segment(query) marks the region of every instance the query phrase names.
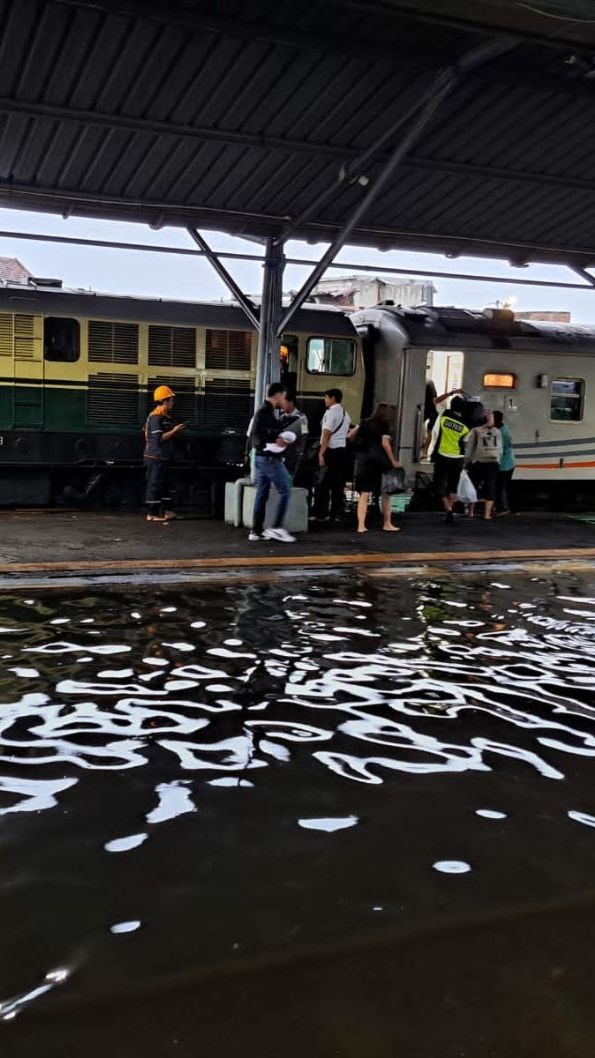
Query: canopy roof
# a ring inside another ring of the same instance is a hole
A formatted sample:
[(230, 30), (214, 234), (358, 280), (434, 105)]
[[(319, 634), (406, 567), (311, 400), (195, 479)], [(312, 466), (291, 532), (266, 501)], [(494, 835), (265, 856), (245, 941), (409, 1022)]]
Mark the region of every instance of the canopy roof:
[(253, 237), (284, 233), (313, 240), (331, 240), (415, 119), (414, 110), (437, 91), (437, 76), (456, 70), (453, 85), (348, 240), (368, 245), (505, 257), (520, 264), (530, 260), (553, 261), (584, 267), (595, 261), (595, 27), (590, 0), (536, 0), (531, 5), (511, 0), (299, 0), (230, 0), (154, 2), (147, 0), (0, 0), (0, 202), (6, 205), (71, 214), (216, 229)]

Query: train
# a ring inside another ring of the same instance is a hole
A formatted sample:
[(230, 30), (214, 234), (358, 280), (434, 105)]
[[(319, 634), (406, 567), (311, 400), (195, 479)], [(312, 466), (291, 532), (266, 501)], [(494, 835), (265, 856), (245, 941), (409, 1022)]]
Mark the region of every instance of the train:
[(368, 391), (396, 405), (397, 449), (410, 477), (432, 469), (421, 457), (424, 437), (424, 401), (426, 381), (431, 378), (439, 394), (459, 388), (486, 409), (501, 410), (513, 436), (517, 462), (514, 479), (517, 504), (524, 507), (592, 508), (595, 500), (595, 327), (519, 319), (508, 309), (491, 308), (480, 311), (449, 307), (404, 308), (387, 303), (353, 313), (351, 319), (362, 341)]
[[(176, 391), (175, 418), (189, 424), (176, 446), (171, 473), (178, 507), (213, 514), (221, 507), (224, 482), (242, 473), (248, 424), (253, 410), (256, 369), (257, 336), (240, 307), (233, 303), (176, 301), (98, 293), (64, 288), (59, 281), (32, 279), (26, 284), (8, 283), (0, 288), (0, 506), (77, 505), (115, 508), (140, 506), (143, 496), (143, 428), (156, 386), (166, 383)], [(323, 391), (332, 385), (342, 388), (351, 417), (359, 416), (365, 384), (362, 344), (348, 315), (332, 307), (311, 305), (298, 312), (279, 345), (279, 372), (298, 397), (315, 430), (324, 410)]]
[[(64, 288), (58, 280), (31, 279), (25, 284), (6, 282), (0, 289), (0, 506), (78, 505), (116, 508), (140, 506), (143, 495), (143, 428), (155, 386), (166, 383), (176, 391), (175, 417), (189, 423), (177, 446), (172, 468), (177, 506), (212, 514), (221, 509), (224, 484), (243, 473), (247, 426), (253, 411), (258, 337), (238, 304), (124, 296)], [(517, 456), (515, 479), (524, 503), (592, 506), (595, 499), (595, 327), (522, 320), (506, 309), (472, 310), (449, 307), (404, 308), (387, 303), (355, 312), (309, 302), (295, 315), (290, 332), (280, 336), (278, 372), (309, 419), (311, 435), (316, 435), (324, 408), (323, 394), (330, 387), (342, 388), (345, 406), (354, 422), (369, 413), (378, 399), (396, 406), (396, 446), (411, 481), (431, 467), (422, 459), (425, 385), (432, 378), (438, 392), (461, 388), (487, 408), (502, 410), (512, 432)]]

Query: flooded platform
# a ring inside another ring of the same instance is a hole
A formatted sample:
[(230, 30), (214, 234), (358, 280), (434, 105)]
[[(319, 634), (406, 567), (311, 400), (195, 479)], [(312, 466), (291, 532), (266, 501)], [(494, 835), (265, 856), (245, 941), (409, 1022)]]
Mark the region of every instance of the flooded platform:
[(57, 584), (76, 575), (141, 579), (149, 573), (163, 581), (194, 573), (231, 574), (245, 570), (271, 567), (400, 566), (535, 560), (569, 561), (595, 558), (595, 518), (550, 514), (525, 514), (486, 521), (458, 518), (454, 527), (445, 525), (441, 514), (415, 513), (393, 517), (403, 531), (389, 534), (373, 527), (364, 535), (357, 534), (353, 520), (331, 527), (320, 527), (299, 536), (294, 545), (265, 541), (249, 543), (246, 529), (235, 529), (213, 520), (182, 519), (166, 524), (147, 523), (142, 515), (52, 511), (26, 512), (0, 512), (0, 588), (20, 579), (47, 577)]
[[(108, 588), (0, 593), (0, 801), (1, 879), (0, 1046), (6, 1058), (147, 1058), (245, 1055), (250, 1058), (395, 1058), (585, 1058), (595, 1030), (591, 983), (595, 969), (595, 796), (592, 783), (595, 748), (595, 573), (440, 570), (395, 578), (382, 568), (294, 571), (265, 582)], [(175, 526), (198, 535), (200, 525)]]

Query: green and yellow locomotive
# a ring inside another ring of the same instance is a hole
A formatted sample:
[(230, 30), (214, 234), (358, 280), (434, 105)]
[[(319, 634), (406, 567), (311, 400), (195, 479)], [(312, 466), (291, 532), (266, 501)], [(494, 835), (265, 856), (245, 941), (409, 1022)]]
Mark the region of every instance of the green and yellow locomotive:
[[(257, 337), (237, 304), (173, 301), (64, 290), (60, 285), (36, 281), (26, 285), (6, 285), (0, 289), (0, 505), (90, 502), (105, 506), (138, 505), (142, 496), (142, 429), (155, 387), (166, 382), (177, 392), (175, 417), (189, 423), (180, 440), (173, 467), (179, 505), (213, 511), (220, 483), (236, 475), (243, 459), (247, 428), (254, 401)], [(316, 430), (323, 410), (322, 393), (330, 386), (342, 387), (348, 412), (356, 418), (361, 409), (364, 375), (361, 341), (348, 317), (337, 309), (312, 305), (297, 313), (291, 333), (284, 335), (280, 345), (281, 371)]]

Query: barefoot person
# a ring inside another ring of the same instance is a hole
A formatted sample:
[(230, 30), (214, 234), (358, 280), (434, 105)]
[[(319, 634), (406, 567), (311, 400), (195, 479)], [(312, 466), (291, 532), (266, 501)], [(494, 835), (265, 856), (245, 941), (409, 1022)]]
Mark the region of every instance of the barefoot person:
[[(357, 511), (358, 523), (358, 533), (367, 533), (366, 518), (370, 495), (381, 493), (382, 475), (391, 468), (396, 469), (402, 466), (395, 457), (393, 451), (394, 437), (391, 429), (394, 418), (395, 408), (384, 402), (378, 403), (372, 415), (349, 431), (348, 440), (356, 444), (355, 472), (354, 476), (355, 488), (359, 495)], [(392, 514), (391, 499), (390, 495), (382, 495), (383, 530), (396, 532), (400, 529), (392, 524)]]
[(145, 440), (144, 462), (146, 483), (145, 500), (147, 509), (146, 520), (153, 522), (163, 522), (175, 519), (176, 515), (171, 509), (171, 498), (168, 485), (168, 471), (171, 458), (174, 438), (186, 428), (184, 422), (174, 425), (170, 418), (174, 402), (175, 394), (167, 385), (161, 385), (155, 389), (153, 396), (156, 406), (147, 419), (144, 432)]

